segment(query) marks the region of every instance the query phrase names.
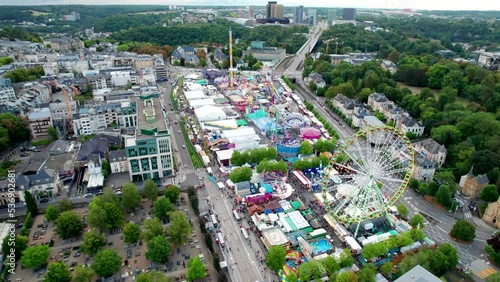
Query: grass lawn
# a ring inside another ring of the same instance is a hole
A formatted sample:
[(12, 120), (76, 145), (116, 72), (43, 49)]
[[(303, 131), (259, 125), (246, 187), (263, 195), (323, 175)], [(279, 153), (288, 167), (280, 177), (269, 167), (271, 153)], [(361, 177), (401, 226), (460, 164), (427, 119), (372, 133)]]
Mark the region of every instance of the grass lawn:
[(31, 143), (32, 146), (43, 146), (48, 145), (54, 140), (50, 139), (45, 140), (33, 141)]

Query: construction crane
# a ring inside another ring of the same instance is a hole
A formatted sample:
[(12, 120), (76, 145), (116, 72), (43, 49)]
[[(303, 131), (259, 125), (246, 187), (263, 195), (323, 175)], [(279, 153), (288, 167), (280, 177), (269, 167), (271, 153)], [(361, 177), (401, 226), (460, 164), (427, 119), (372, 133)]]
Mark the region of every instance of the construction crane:
[(322, 42), (326, 44), (326, 51), (325, 53), (328, 57), (329, 43), (333, 41), (336, 45), (336, 49), (335, 54), (338, 54), (338, 45), (343, 43), (341, 43), (337, 42), (338, 38), (332, 38), (330, 39), (325, 40)]

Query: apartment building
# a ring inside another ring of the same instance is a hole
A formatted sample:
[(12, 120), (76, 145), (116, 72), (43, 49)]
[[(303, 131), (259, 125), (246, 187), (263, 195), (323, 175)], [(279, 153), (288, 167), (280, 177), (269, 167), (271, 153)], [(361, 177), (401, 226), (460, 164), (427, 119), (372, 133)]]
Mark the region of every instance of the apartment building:
[(138, 70), (144, 68), (152, 68), (154, 65), (153, 58), (151, 55), (143, 54), (142, 55), (138, 55), (135, 60), (135, 69)]
[(160, 94), (156, 93), (146, 96), (142, 96), (136, 101), (138, 106), (138, 122), (137, 129), (133, 135), (125, 137), (125, 150), (127, 159), (129, 166), (129, 173), (131, 181), (151, 179), (159, 179), (167, 176), (173, 174), (173, 164), (171, 142), (170, 134), (165, 123), (166, 116), (162, 110), (163, 106), (159, 98)]
[(29, 113), (28, 118), (29, 127), (32, 135), (33, 139), (38, 140), (45, 140), (51, 138), (48, 130), (50, 125), (52, 127), (52, 120), (51, 113), (49, 108), (39, 108)]
[(137, 119), (136, 103), (124, 102), (122, 103), (110, 103), (89, 105), (89, 104), (78, 108), (78, 110), (73, 114), (73, 118), (72, 120), (75, 133), (79, 135), (89, 135), (104, 131), (107, 127), (112, 126), (132, 127), (136, 125)]
[(11, 79), (9, 78), (0, 78), (0, 105), (2, 105), (9, 101), (13, 102), (14, 101), (16, 100), (16, 97), (14, 89), (12, 86)]

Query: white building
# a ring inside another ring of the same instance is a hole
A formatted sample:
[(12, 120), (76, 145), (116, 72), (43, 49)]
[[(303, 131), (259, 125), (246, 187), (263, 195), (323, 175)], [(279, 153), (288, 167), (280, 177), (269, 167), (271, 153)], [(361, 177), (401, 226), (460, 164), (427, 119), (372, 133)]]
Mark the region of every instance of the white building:
[(83, 180), (85, 182), (87, 182), (87, 191), (91, 191), (100, 190), (103, 188), (104, 181), (104, 177), (102, 173), (102, 161), (100, 155), (101, 154), (90, 155), (89, 159), (87, 171), (85, 173)]
[(156, 78), (157, 80), (155, 69), (151, 68), (142, 68), (138, 70), (138, 76), (139, 84), (142, 85), (156, 85)]
[(113, 86), (118, 87), (123, 86), (121, 87), (126, 86), (129, 84), (136, 85), (134, 84), (139, 84), (139, 77), (137, 73), (133, 71), (113, 71), (109, 74), (111, 74), (111, 81)]
[(261, 139), (252, 127), (241, 127), (234, 130), (226, 130), (222, 131), (222, 138), (226, 139), (232, 145), (234, 150), (238, 150), (238, 151), (258, 148), (261, 144), (260, 143)]
[(396, 128), (406, 133), (410, 132), (417, 136), (422, 136), (424, 132), (425, 128), (425, 127), (421, 122), (407, 114), (408, 115), (405, 115), (401, 118), (397, 120), (396, 124)]
[(24, 175), (20, 174), (17, 179), (17, 185), (20, 190), (27, 190), (31, 192), (36, 198), (38, 194), (43, 193), (52, 192), (50, 193), (55, 194), (59, 192), (59, 173), (54, 170), (50, 169), (41, 169), (34, 174)]
[[(49, 108), (51, 113), (53, 122), (56, 123), (64, 121), (62, 120), (67, 120), (72, 118), (70, 114), (68, 112), (68, 108), (66, 103), (64, 102), (61, 102), (57, 103), (51, 103), (49, 104)], [(70, 101), (69, 104), (71, 112), (72, 113), (76, 113), (78, 103), (75, 101)]]
[[(124, 102), (126, 103), (114, 103), (100, 104), (87, 107), (81, 107), (73, 116), (73, 127), (76, 134), (81, 135), (88, 135), (95, 134), (104, 130), (109, 126), (117, 126), (132, 127), (136, 125), (137, 118), (136, 109), (136, 103)], [(125, 112), (125, 116), (121, 115)]]
[(16, 101), (16, 97), (14, 89), (11, 82), (10, 78), (1, 78), (0, 81), (0, 105), (2, 105), (9, 101), (14, 102), (12, 101)]
[(48, 62), (43, 65), (43, 68), (45, 75), (55, 75), (59, 73), (59, 65), (55, 62)]
[(110, 173), (116, 173), (127, 172), (129, 171), (129, 167), (126, 155), (125, 150), (115, 150), (109, 152), (109, 161), (111, 169)]
[(51, 88), (49, 85), (40, 84), (36, 83), (26, 83), (23, 87), (19, 93), (20, 98), (18, 98), (17, 102), (26, 102), (31, 105), (35, 106), (48, 101), (50, 96)]
[(447, 150), (445, 146), (440, 144), (429, 137), (428, 139), (412, 142), (413, 146), (416, 151), (421, 154), (425, 156), (434, 162), (436, 166), (441, 167), (444, 163), (446, 159), (447, 154)]
[(50, 108), (42, 108), (40, 109), (34, 109), (34, 111), (30, 112), (28, 116), (29, 127), (32, 135), (33, 139), (42, 140), (46, 140), (51, 138), (49, 131), (48, 132), (49, 127), (53, 125), (51, 115)]

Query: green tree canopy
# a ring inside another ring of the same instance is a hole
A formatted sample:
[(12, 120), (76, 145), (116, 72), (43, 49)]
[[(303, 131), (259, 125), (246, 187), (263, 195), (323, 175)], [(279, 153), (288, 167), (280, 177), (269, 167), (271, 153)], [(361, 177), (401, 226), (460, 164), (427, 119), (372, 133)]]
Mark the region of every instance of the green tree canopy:
[(303, 141), (299, 149), (299, 153), (303, 155), (309, 155), (313, 153), (313, 149), (312, 146), (309, 141)]
[(123, 210), (118, 206), (114, 203), (110, 202), (106, 202), (103, 207), (106, 214), (106, 220), (107, 228), (112, 229), (118, 228), (124, 225), (124, 219)]
[(314, 144), (314, 149), (317, 153), (328, 152), (332, 152), (336, 147), (336, 140), (332, 139), (333, 140), (318, 139)]
[(194, 257), (196, 258), (191, 258), (189, 261), (187, 266), (188, 270), (186, 275), (187, 281), (191, 281), (205, 277), (207, 275), (204, 264), (198, 256)]
[(450, 207), (452, 203), (452, 193), (450, 189), (447, 185), (441, 185), (438, 190), (435, 196), (436, 199), (438, 203), (439, 203), (446, 207)]
[(401, 215), (402, 217), (406, 217), (407, 216), (409, 212), (407, 207), (403, 204), (402, 203), (397, 206), (397, 210), (400, 216)]
[(58, 209), (60, 213), (67, 211), (69, 211), (73, 209), (73, 205), (72, 203), (69, 199), (65, 198), (66, 199), (62, 199), (57, 202), (58, 206)]
[(145, 197), (151, 201), (155, 201), (157, 199), (158, 195), (159, 192), (158, 187), (153, 179), (148, 179), (144, 184), (144, 188), (143, 192)]
[(91, 227), (96, 229), (102, 232), (107, 230), (108, 228), (107, 219), (107, 215), (106, 211), (103, 206), (104, 205), (100, 197), (94, 197), (90, 203), (89, 204), (89, 211), (86, 219), (88, 223)]
[(122, 191), (122, 206), (125, 211), (132, 211), (140, 207), (141, 203), (141, 197), (138, 191), (136, 186), (132, 183), (128, 183), (123, 186)]
[(494, 202), (498, 200), (499, 196), (496, 185), (492, 184), (488, 184), (490, 185), (486, 185), (480, 193), (480, 199), (481, 199), (486, 202)]
[(167, 231), (168, 236), (169, 236), (171, 241), (175, 246), (179, 247), (185, 244), (188, 240), (192, 232), (192, 228), (187, 217), (183, 212), (179, 211), (175, 211), (170, 214), (171, 221)]
[(174, 281), (170, 278), (166, 276), (161, 272), (157, 271), (152, 271), (147, 273), (145, 272), (141, 273), (137, 278), (136, 282), (170, 282)]
[(450, 233), (452, 237), (465, 241), (471, 241), (475, 238), (476, 234), (476, 231), (475, 226), (466, 220), (457, 220), (455, 224), (454, 224)]
[[(36, 216), (38, 213), (38, 209), (37, 204), (34, 198), (30, 192), (29, 191), (25, 191), (24, 194), (25, 201), (28, 212), (30, 212), (32, 216)], [(1, 114), (0, 117), (1, 119)]]
[(102, 277), (109, 277), (118, 272), (121, 266), (121, 258), (114, 249), (108, 249), (104, 250), (100, 250), (95, 257), (91, 266), (94, 271), (98, 275)]
[(45, 213), (45, 218), (50, 222), (54, 221), (58, 218), (59, 214), (59, 212), (55, 206), (53, 205), (49, 205), (46, 210)]
[(266, 264), (268, 268), (274, 271), (278, 271), (282, 269), (285, 263), (286, 253), (286, 251), (280, 246), (275, 246), (271, 247), (266, 255)]
[(93, 277), (94, 277), (95, 273), (93, 269), (89, 267), (82, 266), (78, 266), (74, 268), (75, 275), (72, 280), (74, 282), (91, 282)]
[(174, 209), (174, 208), (169, 199), (164, 196), (158, 199), (154, 202), (153, 213), (155, 216), (161, 220), (167, 220), (169, 217), (170, 211), (171, 213)]
[[(22, 253), (28, 246), (29, 239), (26, 236), (16, 235), (14, 241), (8, 241), (10, 240), (10, 236), (5, 236), (2, 242), (2, 250), (8, 250), (4, 253), (10, 253), (10, 249), (13, 248), (15, 249), (15, 257), (17, 261), (21, 257)], [(14, 246), (13, 244), (8, 242), (14, 242)]]
[(49, 247), (46, 245), (39, 245), (37, 246), (29, 247), (22, 252), (22, 254), (21, 263), (26, 267), (37, 269), (44, 265), (49, 257), (50, 253)]
[(415, 228), (419, 227), (417, 226), (423, 227), (425, 222), (425, 220), (423, 216), (421, 214), (417, 213), (411, 219), (409, 223), (411, 223), (409, 224)]
[(94, 256), (100, 249), (106, 245), (106, 241), (103, 235), (100, 234), (95, 231), (90, 231), (85, 234), (83, 241), (80, 248), (82, 252), (91, 256)]
[(247, 167), (242, 167), (244, 168), (233, 169), (230, 175), (230, 179), (233, 183), (237, 183), (245, 181), (249, 181), (251, 178), (253, 173), (251, 168)]
[(141, 237), (141, 232), (140, 227), (136, 224), (132, 222), (131, 222), (127, 224), (126, 224), (123, 231), (124, 237), (124, 242), (127, 243), (134, 243), (138, 241)]
[(376, 280), (377, 271), (377, 267), (374, 265), (370, 263), (365, 265), (364, 265), (360, 271), (358, 273), (358, 281), (361, 282), (375, 282)]
[(161, 235), (165, 235), (164, 227), (162, 225), (160, 221), (156, 218), (151, 218), (153, 219), (146, 219), (144, 223), (142, 236), (145, 241), (147, 242), (151, 239), (157, 236)]
[(164, 192), (165, 197), (169, 199), (172, 204), (177, 202), (178, 199), (180, 195), (180, 191), (179, 187), (173, 185), (169, 185), (166, 187), (165, 194)]
[(54, 262), (50, 264), (49, 264), (47, 273), (44, 281), (49, 282), (68, 282), (72, 280), (71, 277), (71, 273), (67, 265), (63, 262)]
[(146, 258), (154, 262), (161, 263), (166, 263), (171, 253), (171, 249), (169, 243), (164, 235), (153, 237), (147, 244)]
[(61, 238), (66, 239), (73, 237), (78, 237), (82, 234), (83, 230), (83, 223), (81, 218), (76, 212), (72, 211), (65, 211), (59, 215), (56, 221), (56, 232)]

